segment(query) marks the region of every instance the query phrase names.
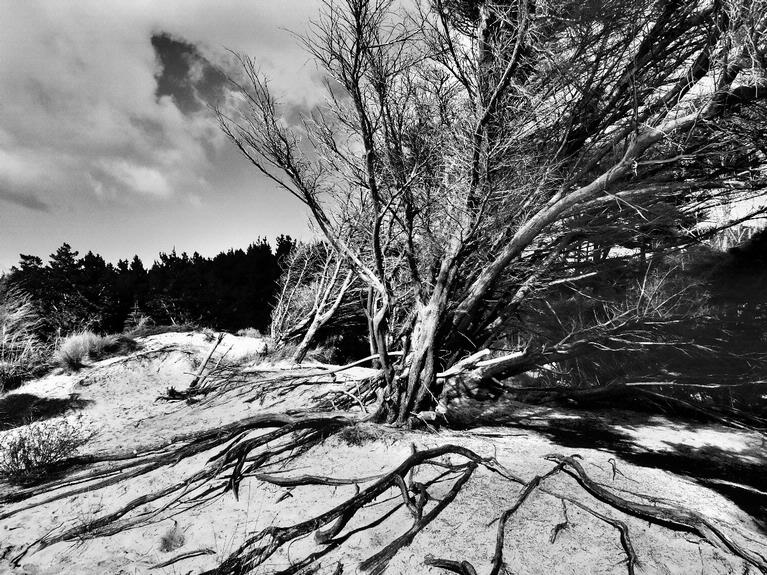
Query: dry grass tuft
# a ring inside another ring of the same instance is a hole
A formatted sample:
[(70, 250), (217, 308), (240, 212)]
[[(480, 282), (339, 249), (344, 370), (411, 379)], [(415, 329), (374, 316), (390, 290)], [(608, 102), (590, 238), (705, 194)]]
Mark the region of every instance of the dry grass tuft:
[(46, 355), (46, 347), (36, 335), (41, 323), (29, 296), (18, 290), (12, 289), (6, 292), (0, 301), (0, 392), (12, 388), (17, 387), (26, 380), (36, 376), (47, 369)]
[(214, 342), (215, 341), (217, 337), (217, 333), (213, 330), (209, 328), (204, 328), (200, 331), (204, 337), (205, 342), (210, 343)]
[(343, 428), (336, 436), (341, 443), (350, 446), (361, 446), (381, 439), (382, 434), (379, 430), (363, 424), (355, 425)]
[(264, 336), (259, 329), (252, 328), (247, 328), (241, 329), (236, 332), (236, 335), (242, 337), (246, 337), (258, 339), (262, 339)]
[(62, 340), (55, 355), (56, 362), (62, 367), (70, 371), (76, 371), (85, 366), (88, 361), (96, 361), (117, 355), (128, 353), (137, 349), (137, 343), (132, 337), (124, 335), (113, 335), (101, 336), (89, 331), (84, 331), (69, 336)]
[(65, 420), (32, 423), (27, 426), (18, 428), (6, 434), (0, 441), (0, 476), (13, 484), (30, 484), (44, 479), (58, 468), (63, 460), (69, 457), (90, 438), (81, 427)]

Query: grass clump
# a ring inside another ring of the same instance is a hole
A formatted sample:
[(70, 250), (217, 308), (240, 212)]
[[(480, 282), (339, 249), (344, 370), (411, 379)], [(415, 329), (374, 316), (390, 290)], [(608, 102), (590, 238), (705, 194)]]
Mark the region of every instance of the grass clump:
[(202, 327), (201, 332), (204, 337), (205, 342), (210, 343), (214, 342), (216, 340), (217, 336), (216, 332), (213, 330), (209, 328), (203, 328)]
[(181, 547), (185, 544), (185, 535), (179, 526), (178, 522), (174, 521), (174, 526), (167, 531), (161, 538), (159, 550), (166, 553), (177, 549)]
[(236, 332), (236, 335), (242, 337), (246, 337), (258, 339), (262, 339), (264, 337), (260, 330), (251, 327), (247, 328), (241, 329)]
[(37, 335), (41, 322), (29, 296), (17, 289), (10, 289), (0, 296), (0, 392), (17, 387), (26, 380), (37, 376), (47, 369), (46, 354), (46, 347)]
[(363, 424), (356, 424), (342, 429), (336, 436), (340, 442), (348, 446), (354, 446), (358, 447), (381, 439), (381, 431)]
[(59, 344), (55, 357), (56, 362), (62, 367), (70, 371), (75, 371), (83, 367), (90, 361), (98, 361), (106, 358), (131, 352), (139, 346), (133, 337), (125, 335), (110, 335), (102, 336), (86, 330), (66, 337)]
[(39, 482), (57, 470), (63, 461), (72, 455), (80, 447), (86, 443), (89, 437), (80, 426), (73, 424), (66, 420), (33, 423), (27, 426), (18, 428), (6, 434), (0, 441), (0, 476), (14, 484), (27, 484)]

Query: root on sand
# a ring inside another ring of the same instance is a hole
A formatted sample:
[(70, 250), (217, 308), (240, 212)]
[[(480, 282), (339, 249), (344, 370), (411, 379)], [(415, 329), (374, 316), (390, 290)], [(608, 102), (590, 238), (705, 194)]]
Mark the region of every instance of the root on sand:
[[(165, 446), (147, 446), (137, 454), (118, 453), (75, 460), (81, 470), (54, 481), (5, 495), (0, 520), (34, 507), (125, 481), (208, 451), (217, 450), (204, 467), (183, 480), (133, 499), (121, 508), (77, 526), (56, 530), (35, 541), (14, 558), (16, 565), (28, 552), (57, 543), (104, 537), (156, 521), (203, 504), (230, 492), (237, 498), (242, 480), (248, 477), (283, 487), (314, 485), (355, 485), (356, 493), (333, 508), (301, 522), (286, 526), (270, 526), (249, 536), (208, 575), (250, 573), (298, 539), (314, 534), (315, 549), (298, 558), (291, 554), (291, 567), (275, 572), (284, 575), (308, 571), (323, 558), (341, 547), (353, 534), (379, 525), (404, 507), (412, 517), (410, 528), (360, 563), (359, 569), (376, 575), (384, 572), (391, 559), (449, 506), (480, 467), (521, 488), (515, 503), (498, 517), (495, 547), (489, 575), (504, 573), (504, 545), (506, 529), (524, 503), (538, 491), (563, 501), (564, 521), (552, 528), (552, 538), (568, 525), (566, 504), (574, 505), (616, 529), (625, 557), (626, 572), (633, 574), (641, 561), (635, 550), (627, 524), (547, 485), (548, 480), (556, 475), (569, 475), (590, 497), (612, 509), (668, 529), (686, 532), (767, 574), (767, 560), (756, 552), (745, 548), (712, 521), (691, 510), (669, 504), (646, 504), (622, 497), (587, 475), (577, 456), (549, 455), (550, 470), (526, 482), (492, 458), (484, 457), (461, 445), (445, 445), (420, 451), (413, 446), (412, 454), (386, 474), (357, 478), (342, 478), (308, 474), (290, 475), (271, 471), (276, 463), (284, 464), (332, 435), (359, 424), (362, 418), (343, 413), (310, 413), (258, 415), (210, 431), (182, 434)], [(424, 563), (452, 572), (468, 575), (477, 574), (477, 569), (463, 558), (438, 558), (427, 556)], [(386, 496), (394, 501), (393, 508), (376, 508), (375, 519), (349, 529), (350, 522), (364, 510), (369, 511)], [(450, 486), (440, 499), (432, 495), (434, 485)], [(187, 553), (164, 562), (164, 566), (192, 556)], [(158, 509), (146, 510), (146, 503), (162, 501)]]

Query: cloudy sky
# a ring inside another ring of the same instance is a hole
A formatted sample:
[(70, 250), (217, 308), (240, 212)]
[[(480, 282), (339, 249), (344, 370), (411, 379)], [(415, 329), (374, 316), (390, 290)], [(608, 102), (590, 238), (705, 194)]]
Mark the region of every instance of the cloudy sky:
[(307, 237), (306, 213), (298, 203), (273, 188), (242, 158), (219, 131), (208, 109), (225, 97), (225, 82), (219, 68), (228, 66), (228, 49), (254, 56), (283, 99), (303, 108), (318, 96), (318, 72), (286, 29), (301, 32), (319, 7), (317, 0), (0, 0), (0, 272), (18, 262), (19, 252), (46, 257), (65, 241), (82, 253), (92, 250), (112, 261), (138, 254), (149, 264), (160, 251), (196, 251), (208, 256), (230, 247), (243, 247), (262, 234), (271, 240), (281, 232)]

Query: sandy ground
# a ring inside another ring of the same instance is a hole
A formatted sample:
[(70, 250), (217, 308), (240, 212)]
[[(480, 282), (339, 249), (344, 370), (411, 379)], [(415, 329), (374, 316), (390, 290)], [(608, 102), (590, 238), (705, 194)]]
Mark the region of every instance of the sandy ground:
[[(229, 493), (204, 505), (110, 537), (53, 545), (25, 556), (16, 568), (7, 561), (23, 547), (54, 529), (81, 524), (117, 508), (141, 494), (167, 486), (199, 470), (213, 453), (205, 453), (128, 481), (21, 512), (0, 522), (0, 572), (18, 574), (193, 574), (216, 566), (252, 532), (270, 525), (290, 525), (330, 509), (355, 493), (355, 486), (283, 488), (246, 477), (241, 486), (239, 502)], [(345, 377), (263, 397), (261, 401), (246, 403), (236, 392), (196, 404), (156, 401), (168, 388), (185, 389), (212, 344), (201, 334), (166, 334), (144, 339), (142, 351), (127, 358), (114, 358), (91, 366), (76, 374), (54, 374), (12, 392), (48, 398), (74, 399), (78, 408), (55, 415), (47, 421), (68, 418), (94, 435), (81, 450), (85, 455), (139, 449), (146, 444), (161, 444), (179, 433), (209, 429), (257, 413), (306, 408), (330, 388), (351, 388)], [(501, 464), (526, 480), (552, 467), (543, 457), (551, 453), (582, 455), (584, 468), (593, 478), (627, 496), (629, 492), (664, 498), (704, 514), (742, 545), (767, 557), (767, 537), (754, 519), (730, 499), (681, 475), (633, 463), (606, 448), (574, 447), (545, 432), (547, 427), (560, 425), (577, 416), (568, 412), (531, 413), (520, 428), (485, 428), (464, 432), (444, 431), (434, 434), (369, 426), (363, 445), (352, 445), (335, 435), (290, 462), (284, 473), (293, 474), (313, 473), (338, 477), (365, 477), (391, 470), (410, 454), (414, 444), (420, 450), (449, 443), (467, 447), (484, 456), (495, 456)], [(603, 574), (628, 572), (617, 530), (571, 504), (566, 508), (570, 525), (551, 542), (552, 528), (564, 518), (561, 500), (539, 491), (533, 494), (507, 526), (504, 553), (509, 572), (536, 574)], [(497, 517), (518, 497), (521, 488), (480, 467), (452, 504), (391, 561), (387, 573), (447, 573), (423, 564), (426, 555), (471, 562), (479, 573), (488, 573), (494, 549)], [(755, 574), (758, 570), (693, 536), (664, 529), (617, 512), (592, 499), (570, 477), (560, 475), (546, 481), (546, 488), (569, 496), (628, 524), (639, 560), (638, 573)], [(764, 440), (761, 436), (713, 426), (692, 428), (655, 419), (627, 423), (613, 422), (613, 428), (638, 449), (656, 453), (685, 446), (691, 450), (722, 449), (748, 463), (764, 464)], [(375, 527), (358, 531), (344, 545), (321, 561), (319, 573), (334, 573), (339, 560), (346, 573), (356, 573), (356, 565), (408, 529), (413, 518), (401, 509)], [(211, 362), (257, 362), (263, 342), (227, 335)], [(319, 547), (310, 536), (295, 542), (255, 572), (271, 574)], [(346, 529), (350, 532), (384, 515), (395, 503), (393, 490), (355, 518)], [(176, 555), (204, 549), (209, 552), (153, 571), (151, 567)], [(449, 490), (449, 482), (430, 488), (430, 494), (437, 499)], [(163, 539), (175, 532), (178, 548), (164, 551)], [(252, 387), (267, 373), (251, 367)], [(0, 484), (0, 492), (15, 488)]]

